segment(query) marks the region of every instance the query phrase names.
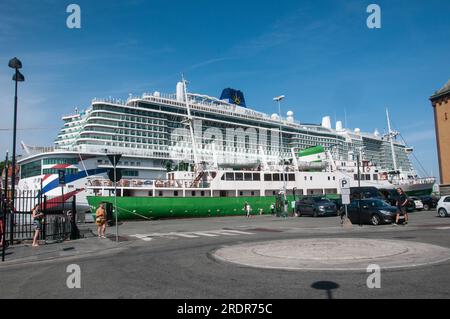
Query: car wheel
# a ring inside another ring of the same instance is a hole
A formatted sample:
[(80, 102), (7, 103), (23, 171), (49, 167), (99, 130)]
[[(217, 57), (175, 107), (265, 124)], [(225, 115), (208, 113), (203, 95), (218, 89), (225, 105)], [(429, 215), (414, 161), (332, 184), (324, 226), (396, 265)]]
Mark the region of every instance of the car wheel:
[(380, 217), (376, 214), (373, 214), (371, 217), (371, 223), (373, 226), (377, 226), (380, 225), (381, 221)]
[(447, 212), (444, 208), (440, 208), (442, 209), (439, 209), (438, 213), (439, 217), (446, 217), (448, 216)]
[(302, 216), (302, 214), (300, 210), (297, 211), (297, 216), (300, 217)]
[(428, 204), (424, 204), (424, 208), (422, 208), (426, 211), (430, 211), (430, 206)]

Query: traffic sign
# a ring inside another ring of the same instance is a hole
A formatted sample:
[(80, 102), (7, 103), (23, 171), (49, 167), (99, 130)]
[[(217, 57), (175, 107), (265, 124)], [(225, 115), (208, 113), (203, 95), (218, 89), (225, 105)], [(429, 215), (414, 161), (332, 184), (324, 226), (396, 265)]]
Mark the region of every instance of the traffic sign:
[(341, 179), (340, 182), (340, 188), (343, 189), (350, 189), (350, 179)]
[(66, 184), (65, 177), (65, 171), (63, 170), (59, 170), (58, 173), (58, 177), (59, 185), (64, 185)]

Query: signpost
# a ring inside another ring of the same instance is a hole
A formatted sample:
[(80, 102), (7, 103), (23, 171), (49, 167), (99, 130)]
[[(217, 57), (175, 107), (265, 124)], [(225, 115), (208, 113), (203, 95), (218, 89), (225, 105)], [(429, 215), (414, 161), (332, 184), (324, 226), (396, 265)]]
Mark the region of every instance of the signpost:
[[(117, 244), (119, 242), (118, 225), (118, 219), (117, 198), (117, 185), (118, 177), (119, 177), (117, 173), (117, 166), (122, 156), (121, 154), (109, 154), (107, 156), (113, 166), (113, 176), (109, 176), (110, 178), (113, 177), (115, 201), (114, 208), (115, 217), (116, 231), (116, 240)], [(121, 175), (120, 178), (121, 180)]]
[(351, 202), (350, 193), (351, 195), (350, 186), (350, 179), (341, 179), (339, 183), (340, 183), (340, 187), (341, 193), (342, 203), (345, 207), (345, 219), (342, 223), (344, 227), (347, 226), (352, 226), (351, 222), (348, 217), (348, 211), (347, 207)]
[(62, 196), (62, 211), (64, 215), (65, 205), (64, 191), (64, 187), (66, 184), (65, 175), (65, 171), (63, 170), (59, 170), (58, 173), (58, 177), (59, 185), (61, 186)]

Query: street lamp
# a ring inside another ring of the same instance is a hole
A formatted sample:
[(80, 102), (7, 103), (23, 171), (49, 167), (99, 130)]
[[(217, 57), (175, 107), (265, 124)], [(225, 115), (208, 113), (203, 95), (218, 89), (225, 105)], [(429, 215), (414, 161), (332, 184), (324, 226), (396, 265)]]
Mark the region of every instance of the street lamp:
[(277, 97), (273, 98), (273, 101), (277, 102), (278, 106), (278, 110), (280, 125), (279, 129), (280, 133), (279, 147), (280, 157), (282, 162), (283, 168), (283, 178), (284, 198), (284, 210), (286, 214), (287, 212), (286, 204), (287, 200), (287, 193), (286, 195), (287, 189), (286, 178), (284, 161), (283, 152), (283, 139), (281, 115), (281, 101), (285, 99), (285, 95), (282, 95)]
[[(14, 213), (15, 207), (15, 181), (16, 175), (15, 177), (16, 167), (16, 144), (17, 122), (17, 103), (18, 99), (17, 95), (18, 87), (18, 82), (24, 82), (25, 80), (24, 76), (19, 71), (22, 67), (22, 63), (19, 59), (15, 57), (9, 61), (8, 66), (16, 71), (13, 77), (13, 81), (15, 81), (15, 88), (14, 109), (13, 132), (12, 168), (11, 189), (11, 197), (12, 209)], [(14, 228), (13, 215), (11, 215), (10, 230), (10, 243), (12, 244), (14, 239), (13, 232)]]

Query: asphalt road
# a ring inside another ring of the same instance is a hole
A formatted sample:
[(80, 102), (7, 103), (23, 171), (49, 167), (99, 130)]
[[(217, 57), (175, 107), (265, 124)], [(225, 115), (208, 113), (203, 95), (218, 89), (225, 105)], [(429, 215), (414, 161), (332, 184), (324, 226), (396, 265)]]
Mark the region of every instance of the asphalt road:
[[(427, 243), (450, 248), (450, 219), (435, 218), (435, 212), (418, 212), (411, 215), (411, 225), (394, 227), (390, 225), (375, 227), (370, 226), (358, 227), (349, 230), (341, 229), (337, 218), (292, 218), (284, 220), (268, 216), (258, 216), (249, 220), (240, 217), (190, 220), (172, 220), (121, 224), (121, 234), (132, 242), (125, 250), (104, 255), (94, 255), (37, 263), (28, 263), (18, 266), (0, 266), (0, 298), (179, 298), (183, 299), (200, 298), (229, 298), (234, 299), (257, 298), (267, 299), (278, 298), (356, 298), (360, 299), (379, 298), (450, 298), (450, 262), (429, 266), (399, 270), (381, 270), (381, 289), (368, 289), (366, 283), (369, 274), (364, 272), (346, 271), (342, 272), (292, 271), (251, 268), (218, 261), (211, 256), (216, 249), (237, 244), (285, 239), (318, 238), (354, 238), (389, 239)], [(81, 270), (81, 289), (69, 289), (65, 283), (69, 275), (66, 267), (71, 264), (78, 264)], [(329, 291), (315, 288), (315, 283), (324, 281), (334, 283), (336, 288)]]

